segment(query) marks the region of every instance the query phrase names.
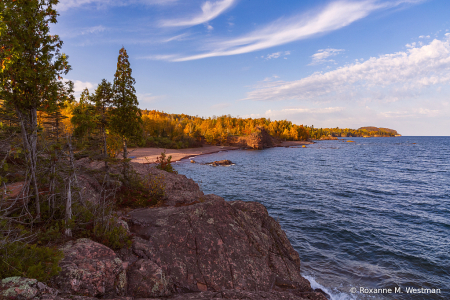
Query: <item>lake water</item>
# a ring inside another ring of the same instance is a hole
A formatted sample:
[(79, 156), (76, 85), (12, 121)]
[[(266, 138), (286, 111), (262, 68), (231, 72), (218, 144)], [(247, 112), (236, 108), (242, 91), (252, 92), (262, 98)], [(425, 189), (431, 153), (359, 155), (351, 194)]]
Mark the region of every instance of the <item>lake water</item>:
[[(340, 141), (321, 141), (303, 148), (272, 148), (261, 151), (237, 150), (196, 157), (197, 163), (228, 159), (237, 164), (229, 167), (214, 167), (198, 164), (192, 164), (187, 160), (175, 164), (177, 171), (198, 182), (205, 193), (214, 193), (228, 200), (256, 201), (265, 205), (271, 216), (278, 220), (294, 247), (300, 255), (302, 275), (309, 279), (314, 287), (321, 287), (330, 293), (334, 299), (450, 299), (450, 137), (399, 137), (395, 138), (350, 138), (355, 143)], [(440, 294), (408, 294), (406, 288), (442, 289)], [(375, 289), (392, 289), (392, 293), (374, 294), (360, 293), (360, 288)], [(399, 286), (402, 293), (394, 293)], [(357, 293), (351, 293), (351, 288), (356, 288)]]

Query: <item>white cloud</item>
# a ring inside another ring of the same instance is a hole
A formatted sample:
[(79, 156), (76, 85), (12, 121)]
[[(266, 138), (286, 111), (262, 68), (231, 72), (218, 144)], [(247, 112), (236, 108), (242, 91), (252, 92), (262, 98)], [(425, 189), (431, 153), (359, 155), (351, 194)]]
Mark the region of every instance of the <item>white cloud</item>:
[(270, 54), (267, 55), (265, 59), (267, 60), (274, 59), (281, 57), (287, 58), (284, 56), (287, 56), (291, 54), (290, 51), (285, 51), (283, 52), (277, 52)]
[[(82, 91), (86, 88), (88, 88), (89, 92), (91, 93), (95, 92), (94, 91), (95, 84), (94, 84), (90, 82), (83, 82), (79, 80), (72, 80), (72, 81), (74, 84), (74, 96), (78, 99)], [(63, 78), (65, 79), (62, 79), (66, 82), (72, 79)]]
[(205, 23), (217, 17), (231, 7), (237, 0), (219, 0), (214, 2), (206, 1), (201, 7), (202, 12), (195, 16), (191, 17), (187, 19), (183, 19), (165, 20), (160, 22), (160, 25), (164, 27), (177, 27), (192, 26)]
[(394, 118), (409, 118), (407, 119), (414, 118), (419, 118), (428, 117), (432, 118), (446, 115), (449, 113), (447, 111), (439, 110), (434, 109), (436, 110), (425, 108), (420, 108), (414, 108), (409, 110), (393, 111), (388, 111), (379, 113), (379, 116), (382, 117), (391, 119)]
[(302, 15), (297, 15), (287, 19), (280, 19), (260, 29), (238, 38), (207, 44), (205, 49), (209, 49), (206, 53), (179, 58), (174, 61), (184, 61), (200, 59), (210, 57), (235, 55), (257, 51), (303, 39), (339, 29), (349, 25), (356, 21), (365, 17), (374, 11), (381, 9), (391, 8), (404, 3), (416, 3), (423, 0), (400, 0), (392, 2), (379, 2), (375, 0), (357, 1), (347, 1), (336, 1), (328, 5), (318, 12), (312, 12)]
[(427, 38), (427, 39), (430, 38), (430, 35), (426, 35), (428, 36), (420, 35), (422, 36), (419, 36), (420, 39)]
[(172, 37), (165, 40), (164, 41), (164, 42), (179, 41), (185, 40), (189, 35), (190, 37), (190, 33), (185, 33), (175, 36)]
[(138, 59), (161, 60), (166, 61), (170, 60), (169, 61), (175, 58), (177, 56), (173, 55), (148, 55), (150, 56), (138, 57)]
[(329, 48), (327, 49), (321, 49), (316, 53), (311, 56), (312, 58), (312, 62), (309, 64), (312, 65), (319, 64), (327, 62), (331, 62), (334, 60), (327, 60), (327, 58), (331, 56), (335, 56), (345, 51), (344, 49), (337, 49)]
[(87, 27), (89, 28), (72, 29), (67, 31), (60, 34), (60, 36), (67, 38), (72, 38), (84, 35), (95, 34), (97, 34), (105, 31), (108, 30), (107, 28), (101, 25), (97, 25), (99, 26)]
[(344, 111), (344, 107), (327, 107), (323, 108), (289, 108), (278, 110), (270, 110), (266, 111), (265, 115), (268, 117), (274, 117), (282, 115), (283, 116), (294, 114), (306, 114), (304, 113), (313, 114), (327, 114), (339, 112)]
[(209, 108), (214, 109), (218, 110), (227, 108), (231, 106), (231, 104), (229, 103), (220, 103), (213, 105)]
[(145, 106), (145, 104), (153, 103), (166, 97), (165, 95), (153, 95), (150, 93), (137, 93), (136, 95), (138, 99), (140, 107)]
[(79, 80), (75, 80), (74, 82), (73, 80), (74, 86), (74, 90), (75, 94), (79, 94), (80, 93), (86, 88), (88, 88), (90, 91), (91, 94), (93, 92), (94, 84), (89, 82), (83, 82)]
[(267, 77), (262, 81), (266, 82), (270, 82), (274, 80), (274, 79), (278, 79), (279, 77), (279, 76), (275, 74), (271, 77)]
[(155, 5), (164, 5), (176, 3), (179, 0), (61, 0), (56, 7), (56, 11), (67, 11), (67, 10), (79, 7), (84, 8), (93, 5), (97, 6), (99, 8), (110, 6), (125, 6), (134, 4)]
[(176, 3), (179, 0), (119, 0), (61, 0), (56, 7), (57, 11), (66, 11), (70, 9), (81, 7), (84, 8), (90, 5), (96, 5), (97, 7), (118, 6), (125, 6), (133, 4), (156, 5), (164, 5)]
[(317, 72), (300, 80), (288, 82), (281, 81), (266, 83), (262, 82), (253, 91), (249, 92), (246, 99), (255, 100), (316, 99), (323, 97), (333, 99), (340, 95), (343, 98), (359, 99), (369, 98), (373, 100), (396, 101), (405, 97), (415, 96), (421, 89), (450, 82), (450, 38), (443, 40), (434, 40), (429, 44), (419, 48), (413, 47), (404, 52), (383, 55), (379, 57), (373, 57), (361, 63), (357, 62), (328, 72)]

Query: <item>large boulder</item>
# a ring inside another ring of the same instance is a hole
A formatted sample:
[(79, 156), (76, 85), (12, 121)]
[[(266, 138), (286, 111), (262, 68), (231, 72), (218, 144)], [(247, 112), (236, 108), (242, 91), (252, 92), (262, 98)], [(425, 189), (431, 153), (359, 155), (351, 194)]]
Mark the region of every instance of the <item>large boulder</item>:
[(62, 270), (57, 276), (52, 279), (52, 284), (60, 290), (64, 295), (76, 295), (92, 297), (96, 297), (111, 298), (117, 295), (120, 296), (125, 295), (127, 282), (126, 273), (122, 260), (118, 258), (114, 251), (103, 245), (88, 239), (79, 239), (74, 242), (69, 242), (61, 249), (64, 253), (64, 259), (59, 263)]
[(10, 277), (4, 279), (0, 281), (0, 299), (21, 300), (35, 299), (46, 296), (52, 297), (56, 297), (58, 291), (54, 289), (49, 287), (42, 282), (38, 282), (36, 279), (32, 279), (20, 277)]
[[(309, 299), (324, 299), (321, 294), (314, 292), (311, 288), (309, 282), (300, 275), (300, 261), (298, 253), (294, 250), (279, 224), (269, 216), (265, 207), (259, 203), (238, 201), (226, 202), (223, 198), (213, 195), (203, 196), (200, 203), (178, 207), (167, 207), (140, 209), (130, 212), (130, 229), (135, 236), (130, 257), (134, 257), (128, 269), (128, 274), (131, 282), (128, 287), (128, 295), (138, 298), (149, 298), (174, 294), (175, 299), (211, 299), (215, 298), (234, 299), (224, 295), (222, 291), (279, 293), (292, 295), (297, 294)], [(194, 293), (200, 297), (200, 293), (221, 292), (220, 297), (203, 294), (202, 298), (187, 298), (193, 295), (175, 296), (175, 294)], [(251, 299), (264, 299), (262, 295), (254, 294)], [(281, 298), (267, 297), (267, 299), (300, 299), (298, 298)], [(133, 282), (138, 278), (139, 284)]]

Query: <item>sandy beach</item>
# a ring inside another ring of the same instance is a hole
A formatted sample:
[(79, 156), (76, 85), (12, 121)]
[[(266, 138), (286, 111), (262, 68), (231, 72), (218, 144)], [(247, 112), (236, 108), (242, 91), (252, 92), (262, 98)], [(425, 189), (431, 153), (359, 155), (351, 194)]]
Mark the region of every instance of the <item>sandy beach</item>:
[[(197, 148), (177, 149), (151, 148), (138, 148), (130, 149), (129, 157), (132, 158), (131, 162), (142, 163), (155, 163), (156, 159), (166, 149), (166, 156), (172, 155), (172, 162), (174, 162), (193, 157), (200, 155), (216, 153), (222, 151), (236, 150), (241, 148), (230, 146), (219, 146), (205, 145), (202, 147)], [(305, 145), (311, 144), (314, 142), (304, 141), (287, 141), (282, 143), (278, 146), (285, 147), (289, 147)]]
[(239, 149), (238, 147), (224, 146), (217, 146), (205, 145), (202, 147), (197, 148), (177, 149), (151, 148), (140, 148), (130, 149), (129, 157), (133, 157), (131, 161), (139, 163), (155, 163), (156, 159), (165, 150), (167, 156), (172, 155), (172, 162), (179, 161), (183, 159), (200, 155), (215, 153), (222, 151), (234, 150)]

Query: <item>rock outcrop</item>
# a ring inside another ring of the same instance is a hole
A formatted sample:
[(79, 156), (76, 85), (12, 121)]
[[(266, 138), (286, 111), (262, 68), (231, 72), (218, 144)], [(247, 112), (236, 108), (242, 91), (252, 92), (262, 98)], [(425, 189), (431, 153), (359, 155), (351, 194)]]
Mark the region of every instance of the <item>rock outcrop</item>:
[(249, 299), (264, 299), (263, 293), (269, 299), (326, 299), (323, 295), (312, 290), (308, 281), (300, 276), (300, 261), (298, 253), (293, 249), (284, 232), (276, 221), (269, 216), (264, 206), (256, 202), (226, 201), (222, 198), (214, 195), (206, 195), (202, 202), (180, 207), (165, 207), (134, 210), (130, 214), (131, 231), (136, 235), (131, 250), (123, 254), (122, 258), (130, 262), (128, 273), (129, 282), (128, 295), (138, 298), (148, 298), (171, 295), (177, 299), (242, 299), (244, 294), (253, 294)]
[(247, 136), (233, 136), (229, 137), (228, 142), (230, 145), (239, 147), (256, 149), (261, 150), (267, 148), (274, 147), (279, 142), (275, 138), (270, 135), (263, 127), (258, 126), (255, 132)]
[(56, 289), (51, 288), (35, 279), (31, 279), (20, 277), (10, 277), (4, 279), (0, 281), (0, 299), (22, 299), (26, 300), (47, 297), (55, 297), (59, 293)]
[(130, 231), (134, 236), (132, 246), (115, 252), (105, 246), (87, 239), (81, 239), (67, 243), (62, 249), (65, 256), (60, 263), (62, 271), (49, 282), (49, 287), (34, 280), (20, 278), (3, 280), (0, 285), (0, 297), (7, 294), (11, 299), (56, 300), (73, 299), (77, 300), (110, 299), (124, 300), (149, 299), (204, 300), (208, 299), (289, 300), (326, 300), (325, 295), (312, 289), (309, 282), (300, 275), (300, 256), (293, 248), (280, 226), (268, 213), (264, 206), (256, 202), (226, 201), (217, 195), (204, 195), (196, 183), (182, 175), (173, 174), (139, 165), (134, 167), (141, 175), (149, 173), (160, 178), (166, 185), (166, 202), (160, 207), (136, 209), (121, 217), (126, 221)]
[(174, 206), (185, 205), (198, 202), (204, 197), (204, 193), (200, 189), (197, 183), (193, 180), (188, 178), (184, 175), (176, 174), (171, 173), (157, 169), (148, 165), (136, 163), (131, 163), (134, 169), (140, 176), (144, 177), (150, 175), (153, 179), (158, 181), (165, 186), (164, 206)]

